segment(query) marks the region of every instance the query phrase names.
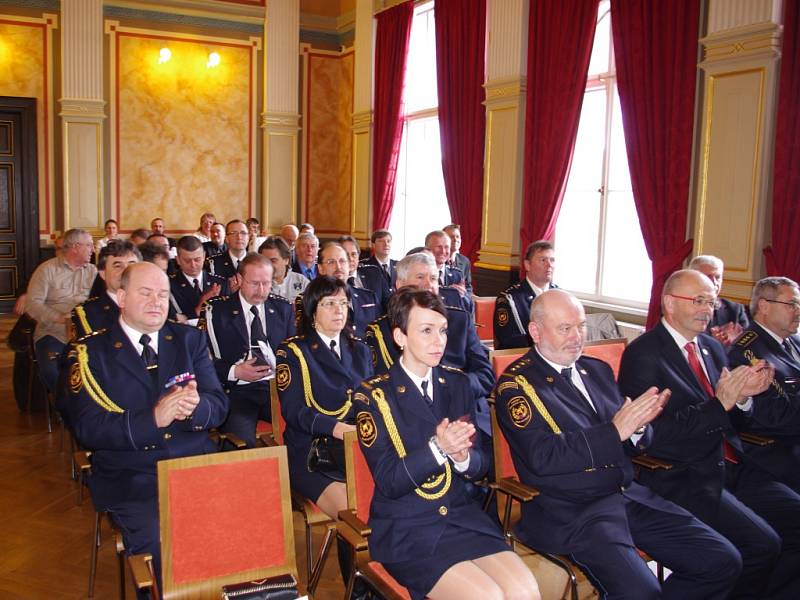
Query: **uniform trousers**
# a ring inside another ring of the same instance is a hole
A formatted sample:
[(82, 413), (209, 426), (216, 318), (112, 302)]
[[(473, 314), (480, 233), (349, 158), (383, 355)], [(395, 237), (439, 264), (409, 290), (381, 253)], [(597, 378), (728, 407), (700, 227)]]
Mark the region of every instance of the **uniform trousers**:
[(256, 426), (258, 420), (264, 420), (271, 423), (271, 413), (269, 384), (265, 382), (255, 382), (250, 384), (240, 385), (231, 385), (228, 394), (230, 400), (228, 417), (220, 429), (222, 432), (235, 434), (247, 443), (249, 449), (256, 446)]

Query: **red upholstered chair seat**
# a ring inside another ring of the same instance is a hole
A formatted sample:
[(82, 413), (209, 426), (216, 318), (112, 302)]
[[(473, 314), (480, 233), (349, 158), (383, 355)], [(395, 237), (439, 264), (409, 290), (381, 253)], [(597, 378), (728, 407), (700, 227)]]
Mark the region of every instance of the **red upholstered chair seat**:
[(475, 322), (478, 336), (481, 341), (493, 341), (494, 337), (493, 324), (493, 317), (496, 300), (496, 297), (490, 297), (474, 296), (475, 310)]

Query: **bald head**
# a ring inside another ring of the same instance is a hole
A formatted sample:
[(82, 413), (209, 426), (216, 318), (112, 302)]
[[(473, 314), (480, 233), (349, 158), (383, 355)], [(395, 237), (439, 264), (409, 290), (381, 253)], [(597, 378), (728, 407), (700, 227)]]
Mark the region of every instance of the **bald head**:
[(167, 318), (170, 289), (168, 279), (165, 273), (155, 265), (151, 263), (142, 262), (131, 265), (126, 268), (122, 276), (121, 286), (117, 293), (122, 318), (127, 325), (141, 333), (151, 334), (161, 329)]
[(667, 323), (675, 329), (686, 339), (690, 341), (694, 339), (696, 335), (705, 331), (712, 317), (716, 300), (716, 292), (715, 287), (711, 280), (699, 271), (686, 269), (677, 271), (670, 276), (665, 283), (661, 298), (662, 312)]
[(568, 292), (558, 289), (551, 289), (537, 296), (532, 303), (529, 327), (529, 332), (539, 352), (547, 359), (564, 367), (571, 366), (582, 352), (585, 336), (585, 312), (579, 301)]

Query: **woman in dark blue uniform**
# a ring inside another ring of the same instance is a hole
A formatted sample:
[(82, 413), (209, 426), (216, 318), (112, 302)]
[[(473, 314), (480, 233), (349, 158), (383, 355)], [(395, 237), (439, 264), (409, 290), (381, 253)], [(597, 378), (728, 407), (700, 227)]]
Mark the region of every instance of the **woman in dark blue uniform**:
[(298, 328), (301, 335), (285, 340), (276, 352), (276, 376), (283, 416), (286, 422), (285, 438), (292, 488), (317, 504), (321, 510), (336, 519), (339, 511), (348, 507), (343, 473), (339, 474), (340, 482), (319, 472), (309, 472), (307, 460), (314, 436), (327, 436), (342, 439), (345, 432), (354, 430), (352, 404), (353, 391), (361, 381), (372, 375), (371, 353), (365, 344), (344, 330), (348, 315), (349, 297), (346, 283), (331, 277), (319, 276), (310, 283), (304, 294), (304, 312)]
[(480, 447), (474, 424), (475, 404), (467, 376), (457, 369), (439, 366), (447, 340), (447, 313), (440, 299), (430, 292), (406, 287), (396, 292), (389, 305), (393, 338), (403, 354), (387, 373), (365, 381), (355, 395), (357, 432), (376, 485), (368, 520), (372, 530), (369, 540), (371, 558), (382, 563), (389, 573), (410, 591), (412, 598), (457, 599), (511, 598), (529, 600), (540, 598), (536, 580), (520, 558), (508, 547), (497, 525), (465, 491), (465, 481), (479, 478), (487, 471), (489, 456)]

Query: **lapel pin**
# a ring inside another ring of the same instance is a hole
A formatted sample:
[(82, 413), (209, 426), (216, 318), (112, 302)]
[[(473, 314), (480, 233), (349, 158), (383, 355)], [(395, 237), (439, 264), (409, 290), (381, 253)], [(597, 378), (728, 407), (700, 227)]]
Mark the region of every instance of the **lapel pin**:
[(586, 370), (584, 369), (580, 369), (579, 371), (582, 375), (586, 375), (588, 374)]
[(118, 349), (122, 348), (123, 344), (120, 342), (118, 341), (113, 344), (114, 348)]
[(445, 379), (443, 377), (439, 377), (438, 380), (440, 384), (445, 384)]
[(270, 308), (268, 309), (269, 313), (274, 313), (275, 311), (274, 309)]
[(708, 355), (709, 353), (707, 349), (703, 348), (701, 348), (702, 352), (704, 355)]
[(187, 283), (182, 283), (181, 286), (182, 288), (187, 286)]
[(165, 335), (165, 340), (170, 341), (174, 338), (173, 337), (172, 335)]
[(232, 311), (234, 315), (238, 315), (239, 313), (239, 311), (238, 310), (234, 310)]
[(554, 383), (554, 378), (551, 376), (546, 376), (546, 381), (549, 383)]
[(406, 389), (405, 386), (401, 385), (400, 384), (397, 388), (398, 393), (405, 393)]
[(312, 343), (311, 345), (311, 349), (315, 351), (318, 349), (319, 345), (316, 343)]

